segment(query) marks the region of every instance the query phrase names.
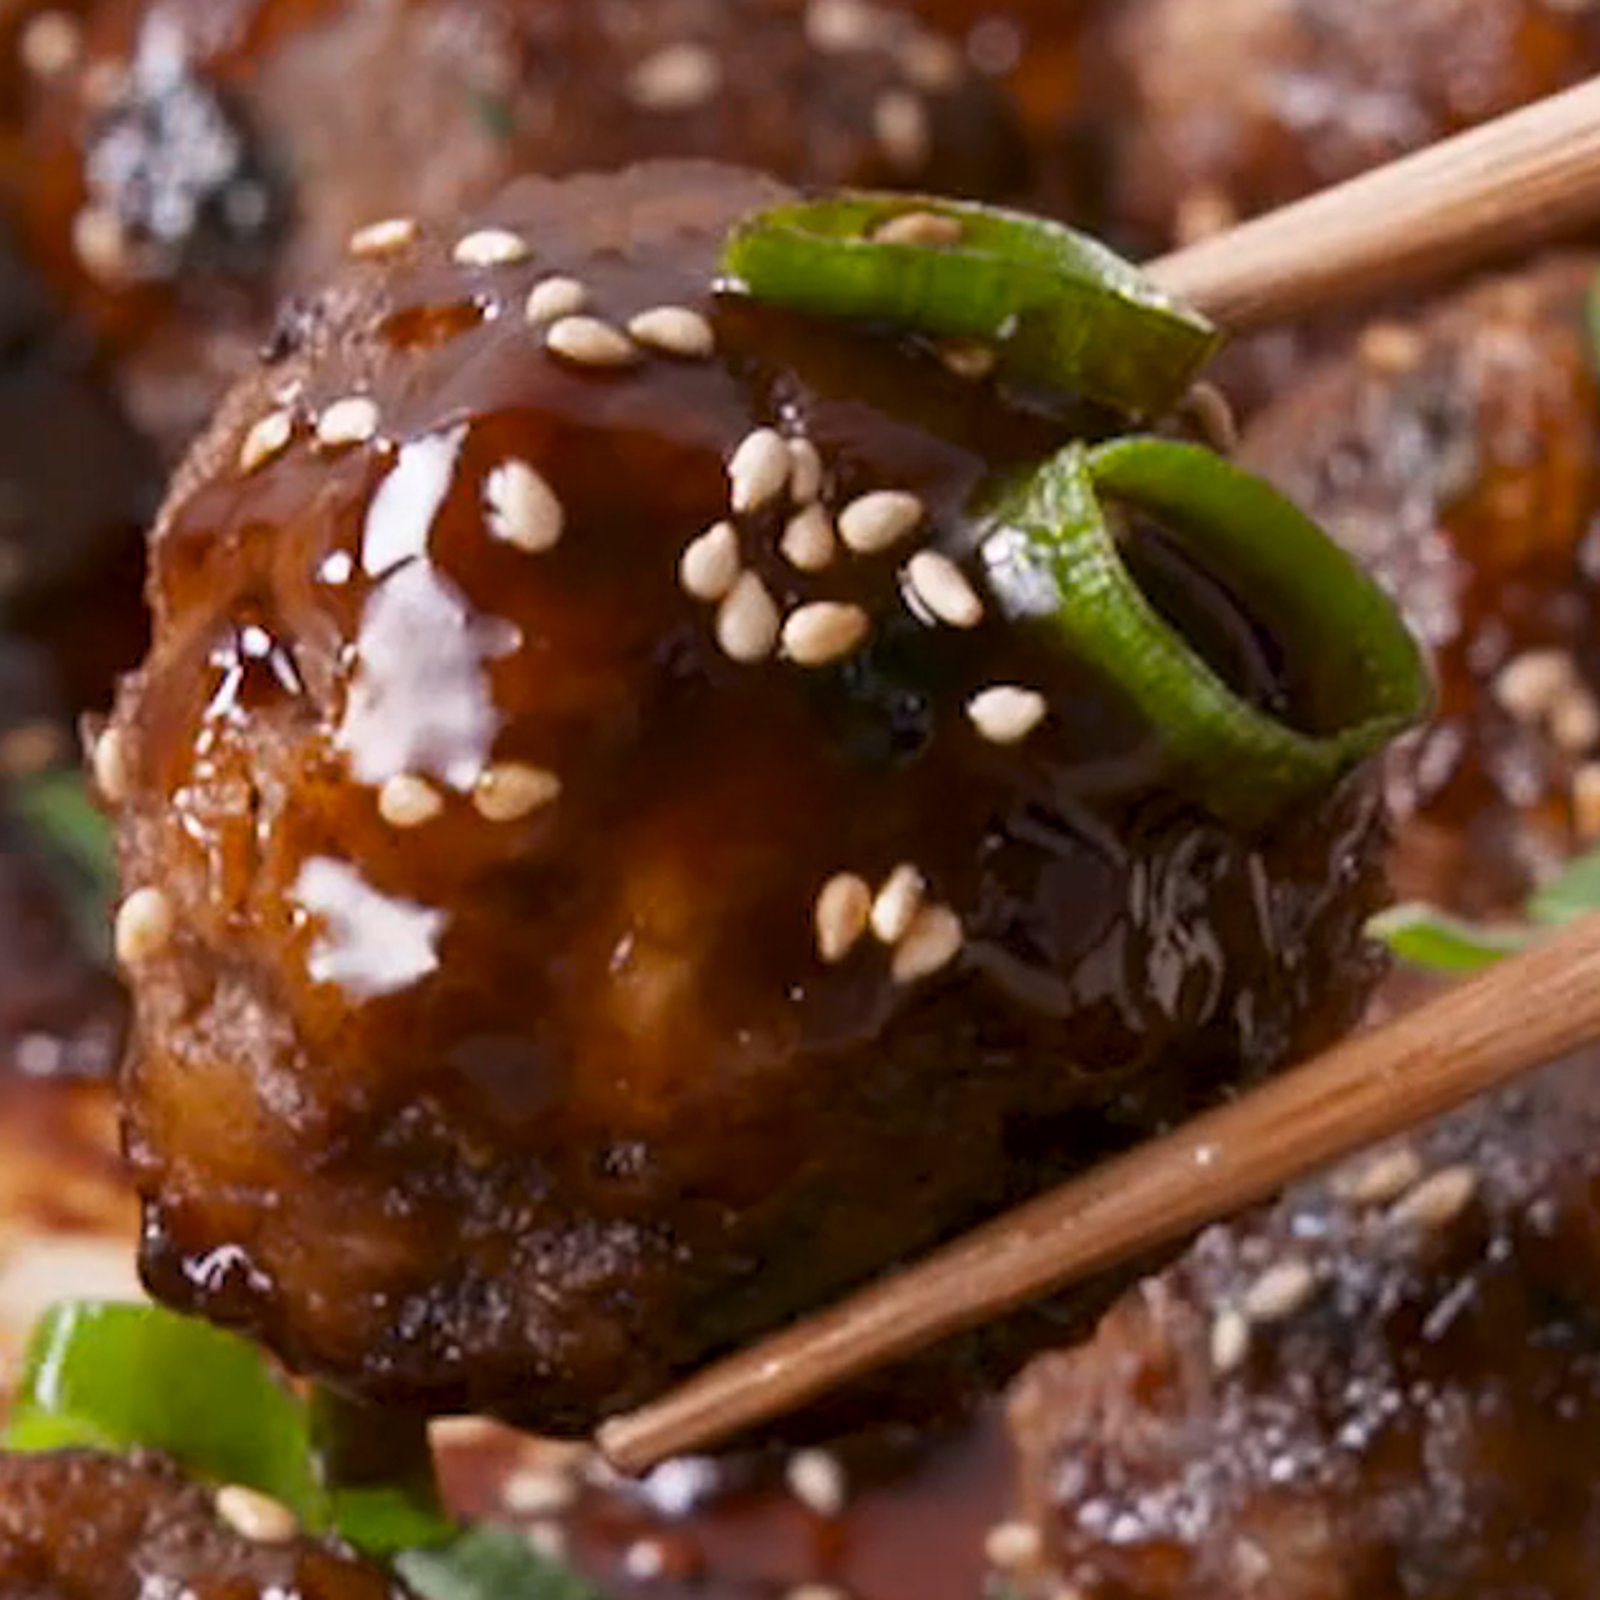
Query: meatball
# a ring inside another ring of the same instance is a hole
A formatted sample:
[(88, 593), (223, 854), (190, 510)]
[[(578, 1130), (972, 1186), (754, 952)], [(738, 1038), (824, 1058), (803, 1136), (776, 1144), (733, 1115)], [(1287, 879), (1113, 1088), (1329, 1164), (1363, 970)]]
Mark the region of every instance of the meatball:
[(1600, 17), (1592, 8), (1527, 0), (1264, 0), (1130, 0), (1105, 10), (1100, 65), (1092, 75), (1111, 152), (1108, 201), (1115, 224), (1149, 248), (1199, 237), (1238, 218), (1272, 208), (1580, 81), (1600, 67)]
[[(181, 473), (153, 537), (154, 650), (123, 694), (110, 735), (127, 770), (119, 944), (135, 975), (138, 1038), (127, 1084), (129, 1146), (146, 1206), (143, 1271), (159, 1298), (251, 1330), (299, 1366), (376, 1397), (490, 1411), (552, 1430), (578, 1427), (1336, 1031), (1360, 1004), (1373, 964), (1358, 932), (1376, 897), (1377, 802), (1364, 774), (1272, 829), (1241, 834), (1198, 807), (1122, 699), (1054, 644), (1049, 623), (1001, 619), (1018, 555), (965, 509), (991, 475), (1061, 445), (1072, 425), (949, 371), (923, 347), (713, 294), (725, 230), (787, 191), (729, 168), (668, 165), (564, 183), (526, 179), (458, 230), (427, 230), (332, 290), (295, 349), (239, 388)], [(1282, 648), (1154, 530), (1133, 540), (1135, 567), (1246, 693), (1287, 693)]]
[(1438, 714), (1432, 726), (1397, 749), (1389, 772), (1401, 826), (1395, 869), (1401, 894), (1431, 897), (1474, 915), (1505, 914), (1579, 845), (1600, 839), (1600, 674), (1600, 551), (1594, 540), (1600, 500), (1600, 416), (1585, 309), (1596, 263), (1587, 257), (1557, 257), (1512, 277), (1490, 281), (1414, 317), (1372, 325), (1348, 357), (1330, 362), (1258, 419), (1245, 436), (1242, 458), (1298, 499), (1393, 591), (1435, 660), (1440, 685)]
[(1600, 1436), (1600, 1104), (1592, 1057), (1549, 1070), (1527, 1087), (1447, 1119), (1416, 1142), (1389, 1146), (1294, 1192), (1272, 1211), (1205, 1235), (1181, 1263), (1124, 1299), (1089, 1346), (1036, 1363), (1015, 1390), (1011, 1408), (1025, 1512), (1011, 1545), (1028, 1574), (1027, 1592), (1082, 1595), (1083, 1600), (1411, 1600), (1580, 1600), (1592, 1592), (1600, 1481), (1593, 1468)]
[(967, 64), (957, 45), (905, 15), (869, 7), (801, 6), (790, 0), (623, 0), (597, 7), (552, 0), (408, 0), (388, 6), (341, 0), (110, 0), (99, 8), (80, 62), (36, 118), (25, 206), (33, 246), (67, 296), (124, 352), (122, 374), (135, 414), (168, 444), (186, 443), (231, 377), (245, 371), (281, 297), (320, 281), (357, 228), (399, 215), (452, 215), (523, 171), (558, 175), (662, 155), (730, 157), (802, 182), (901, 186), (989, 194), (1017, 189), (1024, 176), (1022, 144), (997, 89)]
[(73, 1451), (42, 1455), (0, 1455), (0, 1592), (8, 1596), (49, 1596), (51, 1600), (147, 1600), (156, 1595), (181, 1595), (201, 1600), (401, 1600), (402, 1587), (381, 1570), (310, 1541), (284, 1537), (248, 1505), (234, 1510), (234, 1492), (211, 1496), (160, 1458), (144, 1455), (125, 1458)]

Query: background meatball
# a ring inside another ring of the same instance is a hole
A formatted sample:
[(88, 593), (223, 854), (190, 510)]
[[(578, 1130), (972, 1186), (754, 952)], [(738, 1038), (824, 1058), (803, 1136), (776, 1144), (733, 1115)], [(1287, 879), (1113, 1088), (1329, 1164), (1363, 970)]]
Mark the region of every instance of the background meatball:
[(1349, 356), (1326, 365), (1261, 417), (1246, 435), (1241, 458), (1294, 496), (1389, 587), (1434, 657), (1441, 688), (1434, 724), (1399, 748), (1391, 761), (1391, 787), (1402, 822), (1395, 869), (1399, 893), (1436, 898), (1472, 914), (1510, 913), (1539, 879), (1600, 833), (1600, 664), (1595, 642), (1600, 576), (1593, 521), (1600, 506), (1600, 418), (1585, 309), (1596, 269), (1589, 257), (1564, 257), (1463, 293), (1410, 320), (1374, 324)]
[(0, 1592), (17, 1596), (49, 1596), (53, 1600), (148, 1600), (153, 1595), (181, 1594), (197, 1600), (278, 1600), (290, 1594), (308, 1600), (401, 1600), (402, 1588), (378, 1569), (306, 1540), (287, 1539), (232, 1509), (229, 1490), (215, 1499), (156, 1456), (124, 1458), (71, 1451), (44, 1455), (0, 1455)]
[(1023, 180), (1021, 142), (996, 89), (967, 63), (957, 44), (898, 11), (802, 6), (787, 0), (616, 0), (592, 7), (555, 0), (412, 0), (390, 6), (347, 0), (104, 0), (74, 68), (37, 118), (23, 199), (33, 245), (71, 301), (128, 353), (123, 374), (136, 414), (168, 443), (186, 442), (230, 378), (246, 368), (280, 297), (321, 281), (357, 227), (400, 214), (448, 215), (522, 172), (561, 174), (675, 154), (734, 159), (794, 180), (990, 193), (1013, 191)]
[(1513, 1595), (1575, 1600), (1590, 1594), (1600, 1507), (1600, 1347), (1599, 1099), (1592, 1056), (1546, 1072), (1527, 1087), (1446, 1120), (1414, 1144), (1389, 1145), (1290, 1195), (1274, 1210), (1206, 1234), (1180, 1265), (1139, 1287), (1106, 1319), (1092, 1345), (1036, 1363), (1015, 1390), (1010, 1411), (1020, 1459), (1024, 1519), (1010, 1543), (1035, 1594), (1070, 1592), (1091, 1600), (1409, 1600), (1472, 1600)]
[[(124, 695), (111, 736), (128, 773), (120, 943), (136, 974), (140, 1036), (128, 1085), (130, 1146), (147, 1206), (144, 1271), (161, 1298), (252, 1329), (297, 1363), (379, 1394), (574, 1428), (1328, 1035), (1358, 1007), (1372, 967), (1358, 931), (1376, 896), (1374, 798), (1361, 778), (1262, 836), (1240, 836), (1191, 803), (1149, 734), (1038, 625), (1003, 622), (964, 507), (990, 473), (1047, 454), (1071, 428), (948, 371), (922, 349), (712, 295), (724, 230), (783, 191), (728, 169), (666, 166), (564, 185), (529, 180), (459, 230), (426, 231), (333, 293), (302, 345), (237, 392), (180, 477), (153, 541), (157, 646)], [(1223, 589), (1147, 533), (1133, 559), (1248, 693), (1293, 693)], [(1001, 728), (978, 695), (997, 686), (1014, 720)]]
[(1600, 20), (1590, 8), (1531, 0), (1322, 0), (1129, 0), (1106, 9), (1102, 65), (1091, 80), (1105, 90), (1101, 112), (1111, 149), (1109, 206), (1114, 225), (1151, 248), (1199, 236), (1309, 193), (1572, 84), (1600, 68)]

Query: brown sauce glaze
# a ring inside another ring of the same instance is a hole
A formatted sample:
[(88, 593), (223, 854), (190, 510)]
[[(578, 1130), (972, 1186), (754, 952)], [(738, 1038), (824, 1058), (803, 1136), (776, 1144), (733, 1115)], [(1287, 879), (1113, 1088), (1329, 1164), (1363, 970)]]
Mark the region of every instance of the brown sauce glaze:
[[(1240, 838), (1187, 801), (1149, 733), (1038, 624), (1003, 620), (1023, 573), (1009, 539), (979, 549), (966, 503), (992, 471), (1049, 451), (1071, 426), (947, 373), (921, 352), (836, 325), (808, 325), (710, 294), (717, 244), (731, 220), (781, 191), (730, 169), (664, 165), (605, 179), (515, 186), (482, 218), (353, 277), (306, 322), (303, 345), (237, 392), (179, 479), (152, 546), (157, 645), (118, 712), (133, 776), (123, 816), (124, 942), (138, 993), (139, 1037), (129, 1082), (129, 1143), (148, 1210), (143, 1269), (162, 1299), (249, 1329), (298, 1364), (375, 1396), (571, 1429), (1329, 1036), (1358, 1008), (1373, 968), (1358, 931), (1376, 896), (1374, 796), (1362, 780), (1260, 838)], [(875, 891), (905, 862), (926, 880), (925, 904), (908, 932), (897, 912), (825, 961), (813, 925), (824, 886), (847, 873)], [(804, 573), (778, 552), (783, 526), (810, 501), (858, 541), (907, 501), (858, 501), (888, 491), (918, 497), (895, 548)], [(638, 313), (665, 306), (710, 321), (710, 358), (632, 348), (627, 367), (597, 366)], [(721, 607), (692, 598), (679, 573), (689, 544), (730, 518), (744, 579)], [(777, 654), (776, 623), (825, 600), (866, 631), (821, 666)], [(372, 332), (395, 314), (473, 296), (495, 308), (453, 341), (400, 348)], [(997, 683), (1037, 688), (1049, 716), (1009, 747), (981, 736), (966, 707)], [(523, 314), (532, 287), (564, 274), (586, 284), (593, 323), (567, 324), (547, 350)], [(532, 254), (493, 268), (457, 263), (506, 245), (506, 230)]]
[(1507, 915), (1559, 864), (1600, 837), (1600, 659), (1594, 642), (1600, 577), (1593, 520), (1600, 505), (1600, 410), (1585, 312), (1596, 268), (1589, 256), (1558, 257), (1441, 301), (1433, 310), (1373, 324), (1350, 354), (1326, 364), (1248, 429), (1241, 458), (1294, 495), (1393, 591), (1433, 656), (1439, 684), (1439, 711), (1431, 726), (1398, 748), (1390, 763), (1390, 792), (1402, 823), (1394, 867), (1400, 895), (1428, 897), (1475, 915)]
[(314, 289), (340, 261), (354, 230), (393, 216), (451, 216), (524, 171), (560, 175), (671, 154), (737, 160), (799, 182), (904, 187), (990, 195), (1017, 192), (1026, 178), (1022, 140), (1000, 90), (965, 60), (959, 45), (903, 13), (851, 4), (844, 34), (830, 32), (821, 8), (779, 0), (622, 0), (601, 6), (554, 0), (417, 0), (377, 7), (355, 0), (111, 0), (97, 8), (75, 65), (50, 87), (32, 121), (22, 200), (31, 246), (65, 297), (124, 353), (118, 371), (133, 410), (174, 451), (202, 424), (229, 380), (245, 371), (281, 297)]
[[(1001, 1421), (992, 1407), (964, 1427), (850, 1441), (810, 1455), (810, 1472), (788, 1452), (674, 1461), (638, 1484), (616, 1480), (585, 1455), (477, 1426), (441, 1433), (440, 1467), (448, 1498), (463, 1514), (518, 1526), (540, 1547), (559, 1555), (608, 1595), (633, 1600), (783, 1600), (812, 1584), (860, 1600), (973, 1600), (984, 1590), (984, 1540), (1006, 1505), (1010, 1473)], [(818, 1481), (842, 1489), (837, 1503), (818, 1498)]]
[(1123, 237), (1153, 251), (1196, 238), (1321, 188), (1578, 82), (1600, 65), (1600, 24), (1587, 8), (1545, 4), (1545, 0), (1410, 0), (1400, 8), (1385, 0), (1130, 0), (1104, 8), (1086, 77), (1092, 91), (1091, 110), (1107, 143), (1109, 224)]
[(52, 1600), (149, 1600), (154, 1595), (181, 1594), (197, 1600), (401, 1600), (401, 1589), (380, 1570), (307, 1540), (278, 1538), (277, 1532), (241, 1516), (231, 1525), (223, 1507), (157, 1457), (141, 1456), (125, 1459), (80, 1452), (35, 1456), (0, 1456), (0, 1594), (11, 1600), (47, 1595)]
[(1010, 1413), (1020, 1461), (1024, 1592), (1099, 1600), (1423, 1600), (1579, 1600), (1591, 1592), (1600, 1503), (1592, 1464), (1600, 1431), (1600, 1321), (1597, 1310), (1595, 1061), (1591, 1056), (1548, 1070), (1523, 1088), (1446, 1119), (1414, 1141), (1367, 1153), (1326, 1179), (1299, 1186), (1274, 1209), (1207, 1233), (1180, 1263), (1123, 1299), (1089, 1345), (1037, 1362), (1014, 1391)]

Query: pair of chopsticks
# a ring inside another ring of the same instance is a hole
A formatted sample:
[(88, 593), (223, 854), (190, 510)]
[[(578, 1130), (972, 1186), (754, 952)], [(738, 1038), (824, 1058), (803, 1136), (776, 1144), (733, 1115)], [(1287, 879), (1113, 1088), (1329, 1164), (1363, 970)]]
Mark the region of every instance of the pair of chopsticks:
[[(603, 1425), (597, 1442), (614, 1466), (635, 1473), (673, 1455), (706, 1448), (808, 1403), (854, 1379), (1268, 1198), (1294, 1179), (1380, 1140), (1404, 1132), (1600, 1036), (1600, 922), (1587, 920), (1383, 1027), (1355, 1037), (1222, 1109), (1040, 1196), (842, 1303), (706, 1370), (666, 1397)], [(1157, 282), (1235, 332), (1362, 301), (1381, 292), (1467, 269), (1600, 221), (1600, 79), (1150, 265)]]

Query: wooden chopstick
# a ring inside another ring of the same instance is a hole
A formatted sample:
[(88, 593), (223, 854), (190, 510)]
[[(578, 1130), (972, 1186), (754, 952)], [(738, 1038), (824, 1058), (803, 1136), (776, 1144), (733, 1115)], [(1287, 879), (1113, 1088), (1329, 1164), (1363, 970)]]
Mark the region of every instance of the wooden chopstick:
[(597, 1435), (601, 1451), (620, 1470), (636, 1473), (677, 1454), (704, 1449), (797, 1408), (863, 1375), (1159, 1245), (1181, 1240), (1209, 1223), (1268, 1198), (1294, 1179), (1389, 1136), (1415, 1127), (1600, 1035), (1600, 918), (1594, 916), (1385, 1025), (1342, 1042), (1313, 1061), (1164, 1137), (1062, 1185), (832, 1308), (708, 1369), (656, 1403), (606, 1422)]
[(1600, 217), (1600, 77), (1148, 265), (1146, 271), (1169, 291), (1195, 304), (1232, 333), (1370, 299), (1429, 278), (1444, 277), (1572, 233)]
[[(1600, 918), (1582, 924), (1391, 1024), (1351, 1040), (1234, 1103), (1026, 1204), (841, 1304), (701, 1373), (665, 1398), (602, 1426), (597, 1442), (617, 1468), (637, 1472), (673, 1455), (718, 1444), (876, 1369), (1259, 1201), (1319, 1166), (1422, 1122), (1600, 1035)], [(1599, 78), (1150, 265), (1151, 276), (1234, 332), (1341, 306), (1510, 255), (1600, 220), (1600, 82)]]

